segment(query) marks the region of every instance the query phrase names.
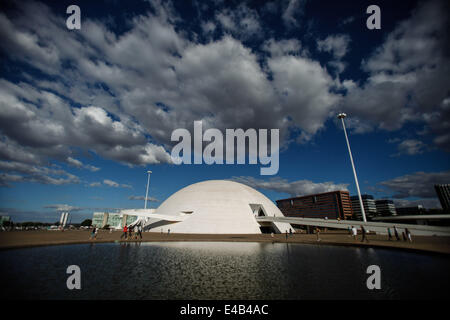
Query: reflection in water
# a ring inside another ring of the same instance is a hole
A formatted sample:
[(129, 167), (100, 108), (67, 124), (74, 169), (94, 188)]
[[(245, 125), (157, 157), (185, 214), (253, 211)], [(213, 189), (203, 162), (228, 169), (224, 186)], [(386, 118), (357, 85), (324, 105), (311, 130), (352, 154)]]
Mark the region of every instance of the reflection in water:
[[(277, 243), (203, 242), (138, 243), (125, 242), (123, 243), (56, 246), (11, 250), (0, 252), (0, 262), (3, 288), (8, 288), (8, 292), (2, 291), (2, 298), (79, 299), (289, 299), (338, 299), (359, 298), (368, 299), (391, 298), (436, 298), (449, 283), (448, 270), (450, 266), (450, 258), (378, 249)], [(66, 267), (72, 264), (80, 265), (82, 276), (82, 290), (69, 291), (66, 287)], [(371, 291), (366, 288), (366, 268), (372, 264), (380, 265), (382, 275), (382, 290)]]

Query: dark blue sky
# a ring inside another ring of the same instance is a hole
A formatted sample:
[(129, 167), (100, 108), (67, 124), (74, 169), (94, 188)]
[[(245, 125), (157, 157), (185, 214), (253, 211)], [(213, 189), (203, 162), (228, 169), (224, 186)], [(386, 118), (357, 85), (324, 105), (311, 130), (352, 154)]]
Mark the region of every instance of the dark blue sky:
[[(282, 1), (111, 1), (5, 2), (0, 13), (0, 211), (18, 221), (56, 221), (58, 208), (72, 208), (73, 221), (79, 221), (104, 208), (143, 208), (147, 169), (153, 170), (149, 195), (156, 200), (150, 206), (156, 207), (176, 190), (195, 182), (211, 179), (234, 179), (256, 188), (273, 200), (289, 196), (343, 189), (356, 192), (343, 132), (335, 114), (347, 112), (346, 124), (362, 191), (378, 198), (393, 198), (399, 206), (422, 204), (427, 207), (440, 207), (432, 185), (450, 182), (450, 87), (448, 79), (450, 64), (448, 4), (444, 1), (324, 1), (287, 0)], [(194, 120), (203, 120), (204, 126), (221, 130), (238, 128), (280, 129), (280, 170), (273, 176), (260, 175), (260, 165), (171, 165), (171, 133), (178, 128), (192, 129)], [(75, 3), (81, 8), (81, 30), (67, 30), (66, 7)], [(373, 3), (381, 8), (381, 30), (368, 30), (366, 8)]]

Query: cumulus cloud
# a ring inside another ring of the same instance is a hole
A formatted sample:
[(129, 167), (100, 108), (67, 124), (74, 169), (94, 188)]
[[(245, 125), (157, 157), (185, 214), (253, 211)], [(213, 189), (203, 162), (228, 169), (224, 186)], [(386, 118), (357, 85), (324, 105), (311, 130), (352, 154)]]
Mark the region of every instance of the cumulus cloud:
[(83, 164), (82, 162), (78, 160), (71, 157), (68, 157), (66, 160), (69, 165), (79, 168), (84, 168), (93, 172), (100, 170), (100, 168), (90, 165)]
[[(308, 141), (320, 130), (338, 107), (352, 115), (354, 128), (363, 132), (375, 127), (388, 130), (400, 129), (407, 121), (422, 121), (434, 135), (434, 143), (444, 149), (450, 140), (447, 120), (450, 115), (447, 79), (450, 65), (445, 49), (448, 23), (444, 2), (432, 1), (421, 4), (409, 19), (399, 23), (397, 27), (362, 65), (369, 79), (361, 84), (350, 79), (341, 81), (308, 54), (297, 39), (268, 40), (263, 42), (264, 29), (257, 11), (243, 4), (216, 12), (210, 21), (203, 21), (203, 32), (213, 32), (220, 26), (227, 34), (201, 43), (196, 36), (177, 29), (176, 24), (179, 19), (170, 4), (152, 1), (153, 13), (144, 12), (130, 19), (127, 30), (117, 35), (107, 24), (85, 17), (81, 32), (68, 32), (64, 22), (65, 16), (54, 12), (46, 5), (30, 1), (15, 3), (17, 11), (0, 13), (0, 36), (2, 40), (2, 53), (8, 59), (28, 66), (16, 81), (0, 78), (0, 160), (44, 167), (49, 159), (63, 161), (78, 168), (80, 162), (72, 152), (74, 148), (129, 165), (170, 163), (171, 133), (176, 128), (192, 129), (193, 120), (203, 120), (205, 128), (279, 128), (282, 141), (286, 142), (292, 132), (299, 142)], [(320, 40), (320, 48), (333, 54), (330, 64), (340, 63), (348, 50), (349, 39), (342, 35), (332, 35)], [(283, 22), (290, 27), (297, 26), (302, 13), (304, 1), (291, 0), (264, 6), (270, 10), (281, 7)], [(264, 55), (243, 44), (248, 38), (261, 40), (260, 48), (270, 54)], [(5, 171), (2, 176), (2, 184), (22, 179), (20, 173)], [(77, 181), (63, 173), (64, 179), (53, 183)], [(83, 163), (82, 168), (93, 171), (97, 169)], [(342, 65), (334, 64), (337, 69), (342, 70)]]
[(104, 181), (103, 179), (103, 184), (111, 187), (120, 188), (118, 187), (127, 188), (132, 188), (132, 186), (127, 184), (120, 184), (112, 180), (106, 179)]
[(277, 177), (266, 180), (258, 179), (251, 177), (242, 176), (240, 177), (232, 177), (231, 180), (242, 183), (254, 188), (258, 189), (262, 189), (274, 191), (288, 194), (291, 196), (301, 196), (311, 194), (320, 193), (339, 190), (347, 190), (348, 184), (336, 184), (332, 182), (328, 182), (316, 183), (309, 180), (301, 180), (293, 181), (289, 182), (288, 180)]
[(404, 154), (407, 155), (414, 155), (423, 153), (426, 147), (426, 146), (422, 141), (413, 139), (407, 139), (400, 142), (397, 147), (398, 149), (398, 153), (394, 156), (399, 156)]
[(347, 35), (339, 34), (337, 35), (331, 35), (322, 40), (317, 40), (317, 47), (319, 51), (324, 51), (332, 54), (336, 59), (340, 59), (344, 57), (348, 50), (348, 46), (351, 38)]
[[(223, 29), (230, 32), (234, 35), (245, 40), (251, 37), (263, 37), (263, 32), (262, 28), (260, 24), (260, 20), (257, 11), (249, 8), (245, 4), (241, 4), (233, 10), (229, 9), (225, 9), (221, 11), (216, 14), (216, 18), (217, 22), (221, 25)], [(203, 26), (209, 31), (213, 31), (215, 29), (210, 23)]]
[(282, 18), (284, 23), (286, 27), (291, 28), (296, 27), (299, 25), (299, 21), (298, 21), (303, 12), (303, 7), (306, 1), (302, 0), (286, 0), (288, 1), (283, 1), (283, 9)]
[(338, 74), (343, 72), (346, 66), (346, 65), (342, 60), (348, 51), (349, 44), (351, 40), (349, 36), (342, 34), (336, 35), (331, 35), (322, 40), (318, 39), (317, 42), (317, 49), (320, 51), (331, 53), (334, 59), (329, 62), (328, 61), (328, 65), (336, 69)]
[(65, 204), (53, 204), (51, 205), (47, 205), (43, 207), (46, 208), (51, 208), (56, 210), (57, 211), (80, 211), (84, 209), (79, 207), (73, 206), (72, 206)]
[(448, 1), (423, 1), (412, 13), (410, 18), (400, 22), (394, 30), (388, 34), (382, 45), (375, 49), (372, 55), (362, 63), (363, 70), (368, 73), (368, 80), (360, 86), (356, 85), (347, 86), (348, 91), (345, 97), (341, 102), (343, 110), (373, 127), (389, 130), (398, 130), (407, 122), (423, 122), (435, 136), (434, 143), (441, 148), (448, 149), (450, 140), (448, 135), (450, 114), (445, 102), (449, 97), (448, 75), (450, 71), (450, 56), (448, 50), (448, 42), (450, 26)]
[[(145, 196), (138, 196), (132, 195), (127, 198), (130, 200), (138, 200), (145, 201)], [(159, 200), (153, 197), (148, 197), (147, 200), (151, 202), (159, 202)]]
[(76, 184), (80, 183), (80, 179), (76, 176), (64, 170), (50, 167), (40, 166), (17, 162), (0, 160), (0, 171), (5, 171), (9, 173), (0, 173), (0, 186), (11, 186), (11, 183), (20, 182), (31, 182), (45, 184), (61, 185), (66, 184)]
[(393, 197), (397, 199), (402, 199), (410, 197), (427, 198), (436, 198), (436, 193), (434, 187), (435, 184), (445, 184), (450, 182), (450, 171), (443, 171), (441, 172), (416, 172), (378, 183), (393, 193)]

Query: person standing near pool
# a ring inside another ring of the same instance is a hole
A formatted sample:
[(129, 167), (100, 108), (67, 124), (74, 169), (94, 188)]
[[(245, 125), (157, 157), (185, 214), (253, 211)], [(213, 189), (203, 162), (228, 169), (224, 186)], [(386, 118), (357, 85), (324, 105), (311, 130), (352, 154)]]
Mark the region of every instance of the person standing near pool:
[(142, 240), (142, 227), (140, 224), (138, 227), (138, 234), (141, 240)]
[(357, 236), (357, 231), (356, 227), (353, 226), (351, 227), (352, 237), (355, 241)]
[(364, 242), (364, 240), (367, 240), (368, 243), (369, 241), (366, 234), (366, 229), (361, 225), (362, 238), (361, 242)]
[(405, 228), (406, 238), (407, 236), (408, 241), (412, 243), (412, 240), (410, 230), (409, 232), (408, 228)]
[(391, 232), (389, 227), (387, 228), (388, 234), (388, 240), (390, 241), (392, 238)]
[(125, 225), (123, 229), (123, 234), (121, 236), (121, 240), (124, 236), (125, 240), (127, 240), (127, 225)]
[(95, 237), (96, 231), (96, 227), (94, 226), (91, 232), (90, 238), (93, 239)]
[(394, 228), (394, 233), (397, 241), (401, 240), (400, 239), (398, 233), (398, 231), (395, 225)]

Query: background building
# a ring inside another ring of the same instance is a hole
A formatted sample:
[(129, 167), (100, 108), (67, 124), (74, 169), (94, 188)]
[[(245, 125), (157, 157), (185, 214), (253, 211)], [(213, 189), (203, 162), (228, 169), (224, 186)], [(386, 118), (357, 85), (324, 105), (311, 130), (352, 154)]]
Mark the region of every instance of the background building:
[(389, 216), (396, 215), (396, 208), (394, 203), (393, 200), (385, 199), (375, 200), (376, 209), (378, 217), (379, 216)]
[(69, 212), (62, 212), (60, 217), (60, 221), (59, 223), (60, 227), (64, 228), (67, 224), (67, 223), (69, 216)]
[(445, 211), (446, 211), (450, 210), (450, 184), (438, 184), (434, 186), (442, 207)]
[(426, 214), (426, 211), (421, 204), (416, 206), (404, 207), (400, 207), (396, 208), (397, 214), (398, 215), (419, 215)]
[(5, 222), (9, 222), (11, 221), (10, 216), (3, 215), (1, 216), (0, 217), (0, 226), (3, 226), (4, 221)]
[[(377, 210), (375, 201), (373, 196), (371, 195), (363, 194), (365, 195), (361, 195), (364, 208), (365, 212), (367, 218), (376, 216), (377, 214)], [(358, 196), (352, 196), (351, 199), (352, 206), (355, 219), (362, 220), (362, 214)]]
[(137, 216), (116, 213), (100, 212), (93, 212), (92, 225), (99, 228), (104, 228), (107, 224), (110, 228), (121, 229), (125, 224), (128, 225), (136, 221), (137, 220)]
[(332, 191), (334, 192), (329, 192), (285, 199), (277, 200), (276, 202), (278, 207), (285, 216), (312, 218), (324, 218), (326, 217), (332, 219), (350, 219), (353, 215), (352, 205), (348, 191)]

